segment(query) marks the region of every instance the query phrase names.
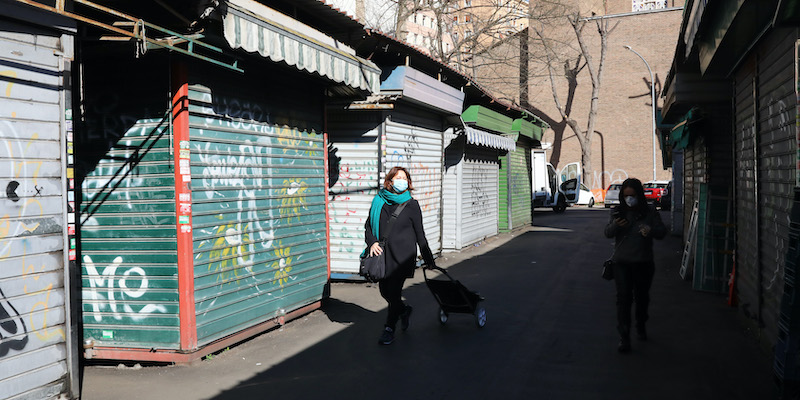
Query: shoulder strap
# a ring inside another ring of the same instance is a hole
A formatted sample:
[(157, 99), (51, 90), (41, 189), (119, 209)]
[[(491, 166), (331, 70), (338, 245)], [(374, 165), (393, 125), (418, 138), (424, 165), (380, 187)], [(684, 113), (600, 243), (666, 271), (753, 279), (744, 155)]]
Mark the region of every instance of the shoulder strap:
[(387, 225), (386, 233), (383, 239), (383, 241), (389, 240), (388, 239), (390, 233), (391, 233), (394, 223), (399, 215), (403, 210), (410, 200), (399, 205), (396, 209), (392, 214)]

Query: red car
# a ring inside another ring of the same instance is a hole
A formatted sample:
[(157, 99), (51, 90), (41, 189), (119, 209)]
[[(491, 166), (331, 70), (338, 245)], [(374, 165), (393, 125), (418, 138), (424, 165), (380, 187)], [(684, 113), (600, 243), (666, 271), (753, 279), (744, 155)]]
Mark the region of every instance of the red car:
[(644, 184), (644, 190), (645, 196), (649, 202), (662, 209), (669, 209), (671, 201), (670, 191), (671, 187), (671, 181), (651, 181)]

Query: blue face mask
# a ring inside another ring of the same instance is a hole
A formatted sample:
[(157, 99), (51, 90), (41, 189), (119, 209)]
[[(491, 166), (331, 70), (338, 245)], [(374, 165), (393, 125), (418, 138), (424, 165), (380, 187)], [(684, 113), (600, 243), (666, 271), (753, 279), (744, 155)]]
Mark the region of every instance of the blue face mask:
[(408, 181), (404, 179), (394, 179), (392, 185), (396, 193), (401, 193), (405, 192), (408, 188)]

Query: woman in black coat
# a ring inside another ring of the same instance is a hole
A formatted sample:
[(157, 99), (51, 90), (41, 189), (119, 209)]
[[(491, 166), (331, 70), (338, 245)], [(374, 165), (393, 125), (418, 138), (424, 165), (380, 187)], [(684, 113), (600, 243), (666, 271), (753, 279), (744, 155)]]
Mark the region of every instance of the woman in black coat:
[[(383, 331), (378, 343), (387, 345), (393, 343), (397, 320), (401, 320), (401, 329), (407, 330), (412, 307), (405, 304), (402, 299), (402, 290), (405, 280), (413, 275), (416, 265), (417, 249), (418, 245), (427, 266), (435, 266), (433, 256), (425, 236), (422, 221), (422, 213), (418, 202), (412, 198), (410, 193), (413, 189), (411, 177), (407, 170), (401, 167), (393, 167), (386, 175), (383, 186), (373, 200), (365, 227), (365, 242), (370, 256), (379, 255), (385, 251), (387, 277), (379, 282), (380, 295), (388, 302), (388, 313)], [(387, 237), (387, 228), (391, 215), (402, 204), (406, 204), (395, 221), (384, 248), (380, 242)]]
[(614, 278), (616, 285), (618, 330), (620, 335), (619, 352), (630, 352), (631, 308), (635, 301), (635, 312), (637, 335), (640, 340), (646, 340), (647, 336), (645, 324), (648, 319), (649, 293), (655, 272), (653, 248), (653, 239), (661, 239), (665, 237), (667, 230), (655, 208), (648, 206), (641, 180), (630, 178), (624, 181), (620, 190), (620, 205), (614, 208), (604, 233), (607, 238), (615, 238), (615, 250), (612, 259), (614, 263)]

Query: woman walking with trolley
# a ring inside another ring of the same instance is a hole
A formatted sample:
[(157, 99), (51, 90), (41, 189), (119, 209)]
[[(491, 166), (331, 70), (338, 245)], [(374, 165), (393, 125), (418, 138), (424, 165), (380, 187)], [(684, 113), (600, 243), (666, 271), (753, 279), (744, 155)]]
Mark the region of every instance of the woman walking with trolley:
[[(385, 176), (383, 186), (373, 200), (365, 227), (365, 240), (369, 256), (376, 256), (385, 252), (386, 277), (378, 282), (381, 295), (387, 302), (388, 310), (384, 328), (378, 340), (379, 344), (388, 345), (394, 341), (397, 321), (400, 320), (402, 331), (408, 328), (412, 307), (402, 301), (402, 289), (406, 279), (413, 276), (416, 265), (417, 245), (427, 266), (435, 267), (433, 256), (425, 235), (422, 222), (422, 213), (418, 202), (410, 194), (414, 190), (410, 173), (404, 167), (393, 167)], [(387, 231), (393, 214), (399, 209), (391, 228), (391, 232)]]

